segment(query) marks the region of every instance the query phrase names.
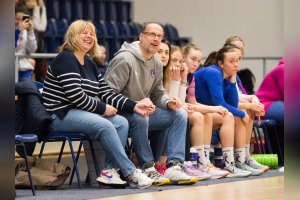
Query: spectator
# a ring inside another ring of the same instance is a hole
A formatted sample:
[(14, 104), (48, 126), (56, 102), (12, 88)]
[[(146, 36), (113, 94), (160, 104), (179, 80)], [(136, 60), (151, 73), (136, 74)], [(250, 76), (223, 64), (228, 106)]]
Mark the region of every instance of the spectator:
[[(197, 122), (199, 117), (190, 117), (189, 119), (191, 124), (190, 137), (192, 147), (196, 149), (199, 155), (198, 160), (198, 168), (201, 172), (210, 174), (212, 179), (215, 179), (227, 176), (229, 172), (216, 167), (211, 163), (209, 158), (210, 152), (212, 133), (213, 128), (220, 128), (220, 134), (223, 141), (225, 147), (227, 141), (233, 141), (234, 135), (233, 128), (234, 120), (231, 114), (224, 107), (220, 106), (216, 106), (206, 105), (196, 102), (195, 97), (195, 84), (193, 76), (189, 84), (188, 91), (186, 97), (186, 102), (191, 103), (195, 108), (195, 114), (201, 115), (203, 119), (202, 126), (203, 130), (200, 129), (199, 124), (197, 127)], [(201, 65), (202, 53), (200, 48), (193, 44), (187, 44), (182, 47), (182, 51), (184, 56), (184, 60), (188, 69), (188, 71), (192, 76), (199, 67)]]
[[(124, 186), (128, 183), (131, 188), (145, 188), (150, 186), (154, 182), (133, 165), (133, 164), (128, 158), (124, 150), (127, 139), (128, 129), (128, 123), (125, 118), (116, 114), (118, 110), (131, 113), (135, 112), (138, 115), (146, 115), (153, 110), (141, 102), (134, 102), (119, 94), (113, 92), (113, 90), (107, 86), (91, 57), (95, 55), (97, 48), (97, 40), (94, 25), (90, 22), (82, 20), (77, 20), (70, 25), (66, 33), (65, 40), (61, 48), (61, 51), (51, 63), (48, 68), (48, 71), (44, 82), (43, 97), (45, 107), (52, 115), (53, 120), (50, 126), (50, 131), (75, 132), (82, 132), (92, 138), (100, 141), (106, 154), (105, 171), (104, 169), (96, 180), (102, 184), (119, 187)], [(126, 179), (127, 183), (121, 179), (117, 171), (118, 167)]]
[(107, 58), (107, 54), (106, 47), (102, 45), (99, 45), (98, 48), (97, 54), (95, 55), (93, 59), (96, 63), (102, 75), (104, 76), (107, 69), (107, 66), (108, 64), (106, 60)]
[(264, 78), (256, 94), (259, 99), (264, 105), (266, 115), (264, 116), (267, 118), (275, 119), (277, 121), (282, 124), (284, 124), (284, 61), (285, 60), (281, 59), (276, 67), (267, 74)]
[[(215, 64), (201, 69), (194, 74), (195, 82), (195, 94), (197, 102), (208, 105), (221, 106), (225, 107), (228, 111), (232, 113), (234, 117), (235, 126), (234, 131), (234, 148), (232, 143), (228, 142), (227, 146), (222, 145), (223, 156), (225, 161), (225, 168), (230, 174), (226, 177), (238, 177), (251, 175), (258, 175), (263, 173), (263, 170), (250, 167), (246, 162), (246, 154), (245, 149), (246, 141), (247, 123), (249, 123), (249, 117), (246, 112), (237, 108), (239, 99), (236, 87), (236, 75), (240, 58), (239, 59), (241, 52), (237, 46), (227, 45), (223, 47), (216, 53)], [(222, 144), (222, 137), (221, 142)]]
[[(39, 53), (45, 53), (44, 48), (44, 34), (46, 29), (47, 23), (47, 18), (46, 9), (45, 5), (44, 0), (19, 0), (18, 5), (20, 5), (24, 6), (28, 9), (31, 16), (32, 16), (33, 28), (34, 28), (37, 39), (37, 43), (38, 47), (36, 52)], [(35, 78), (38, 82), (43, 82), (47, 71), (46, 60), (45, 58), (40, 58), (36, 59), (36, 66), (34, 70)]]
[[(245, 148), (246, 156), (246, 160), (247, 164), (253, 168), (258, 169), (263, 169), (264, 172), (270, 168), (268, 166), (262, 165), (255, 160), (250, 157), (250, 143), (252, 134), (253, 124), (254, 121), (257, 116), (258, 122), (259, 124), (260, 122), (260, 117), (264, 115), (265, 114), (264, 110), (264, 106), (255, 95), (251, 94), (247, 94), (245, 88), (244, 89), (244, 84), (240, 79), (238, 75), (236, 77), (236, 85), (239, 98), (238, 108), (246, 111), (249, 116), (249, 121), (246, 125), (246, 144)], [(241, 49), (239, 57), (240, 62), (244, 56), (244, 46), (245, 46), (244, 42), (241, 37), (237, 36), (231, 36), (226, 40), (225, 45), (235, 45)]]
[[(187, 121), (187, 113), (181, 108), (181, 104), (177, 97), (171, 98), (165, 94), (162, 81), (163, 75), (163, 69), (161, 61), (154, 55), (159, 48), (164, 34), (162, 25), (152, 22), (149, 23), (145, 23), (139, 36), (139, 40), (129, 44), (125, 42), (115, 56), (110, 62), (105, 78), (108, 84), (116, 91), (133, 100), (138, 101), (147, 102), (155, 106), (155, 111), (148, 117), (144, 117), (139, 115), (120, 112), (128, 121), (130, 126), (129, 134), (138, 159), (139, 165), (147, 173), (149, 177), (155, 179), (154, 185), (160, 185), (169, 184), (171, 180), (173, 184), (193, 184), (198, 180), (194, 177), (192, 177), (183, 172), (181, 167), (184, 160), (185, 148), (185, 137)], [(154, 167), (155, 163), (148, 139), (148, 131), (159, 130), (168, 129), (167, 146), (167, 157), (168, 155), (167, 167), (164, 176), (157, 172)]]
[[(37, 43), (33, 27), (32, 19), (30, 17), (26, 18), (23, 19), (24, 16), (29, 14), (26, 8), (21, 6), (16, 6), (15, 9), (15, 23), (16, 31), (15, 29), (16, 47), (16, 53), (19, 54), (26, 54), (33, 53), (36, 51), (37, 47)], [(34, 59), (28, 58), (23, 56), (19, 56), (17, 62), (16, 62), (18, 70), (19, 70), (19, 81), (23, 78), (31, 79), (32, 77), (32, 72), (35, 66), (35, 62)]]

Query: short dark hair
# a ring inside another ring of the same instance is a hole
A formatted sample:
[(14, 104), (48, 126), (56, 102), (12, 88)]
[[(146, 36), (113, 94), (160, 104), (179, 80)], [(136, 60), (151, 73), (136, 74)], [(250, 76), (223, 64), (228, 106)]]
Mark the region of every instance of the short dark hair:
[(149, 24), (156, 24), (162, 27), (162, 29), (164, 29), (163, 25), (161, 23), (157, 22), (145, 22), (142, 26), (141, 33), (143, 33)]
[(25, 13), (23, 14), (29, 15), (29, 11), (25, 6), (21, 5), (16, 5), (15, 8), (15, 14), (18, 13)]

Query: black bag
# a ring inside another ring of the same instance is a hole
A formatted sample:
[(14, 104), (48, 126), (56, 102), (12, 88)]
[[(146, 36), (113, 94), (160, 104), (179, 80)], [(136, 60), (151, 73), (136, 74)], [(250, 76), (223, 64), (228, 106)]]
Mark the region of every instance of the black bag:
[[(61, 163), (54, 163), (50, 161), (34, 157), (28, 157), (28, 160), (31, 174), (33, 183), (36, 189), (56, 189), (62, 186), (68, 177), (71, 171), (70, 167), (65, 166)], [(15, 188), (31, 188), (24, 158), (16, 161), (15, 172)]]

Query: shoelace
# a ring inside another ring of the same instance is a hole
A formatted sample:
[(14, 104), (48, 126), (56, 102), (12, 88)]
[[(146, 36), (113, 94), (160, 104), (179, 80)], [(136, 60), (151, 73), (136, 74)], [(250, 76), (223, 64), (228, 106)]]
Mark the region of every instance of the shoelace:
[(161, 174), (156, 171), (150, 171), (149, 173), (149, 177), (152, 179), (161, 178), (162, 177)]

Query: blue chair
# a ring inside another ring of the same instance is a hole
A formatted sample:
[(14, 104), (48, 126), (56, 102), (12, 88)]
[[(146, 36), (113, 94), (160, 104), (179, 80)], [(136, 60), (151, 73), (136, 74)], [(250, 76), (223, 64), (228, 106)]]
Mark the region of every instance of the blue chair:
[[(80, 154), (82, 146), (82, 141), (84, 140), (88, 140), (91, 148), (93, 162), (94, 164), (95, 170), (98, 176), (100, 170), (99, 169), (97, 165), (96, 158), (95, 154), (94, 153), (93, 147), (91, 139), (86, 136), (85, 134), (78, 132), (49, 132), (49, 133), (41, 138), (42, 144), (39, 155), (39, 158), (43, 157), (42, 156), (45, 145), (48, 142), (62, 142), (62, 144), (57, 162), (58, 164), (60, 161), (62, 156), (66, 141), (68, 141), (69, 147), (70, 147), (71, 155), (73, 163), (73, 167), (69, 183), (69, 185), (71, 185), (73, 180), (74, 174), (75, 172), (76, 174), (77, 180), (79, 188), (82, 188), (80, 176), (77, 164)], [(74, 141), (80, 141), (76, 157), (72, 143)], [(39, 89), (43, 88), (43, 84), (35, 81), (37, 89), (38, 88)]]
[[(71, 185), (73, 180), (74, 173), (76, 173), (77, 180), (79, 188), (82, 188), (80, 176), (77, 164), (80, 154), (82, 146), (82, 141), (85, 140), (89, 140), (90, 144), (91, 148), (92, 147), (92, 143), (90, 139), (85, 135), (83, 133), (75, 132), (49, 132), (47, 135), (42, 138), (42, 144), (39, 155), (39, 158), (41, 158), (46, 143), (49, 142), (62, 142), (62, 144), (57, 162), (58, 164), (60, 161), (62, 156), (66, 141), (68, 142), (70, 148), (72, 160), (73, 162), (73, 167), (69, 183), (69, 185)], [(80, 142), (76, 156), (75, 158), (75, 154), (74, 149), (72, 143), (74, 141), (80, 141)], [(97, 175), (99, 174), (99, 169), (96, 163), (96, 158), (94, 154), (94, 151), (92, 149), (92, 157), (94, 162)]]
[[(266, 145), (270, 154), (273, 154), (273, 150), (271, 144), (268, 131), (268, 127), (273, 127), (274, 132), (272, 133), (275, 134), (275, 138), (276, 142), (280, 161), (283, 163), (283, 155), (281, 150), (281, 146), (279, 140), (277, 131), (276, 126), (279, 125), (277, 121), (273, 119), (263, 119), (262, 121), (261, 119), (261, 123), (259, 126), (257, 120), (254, 121), (254, 127), (253, 125), (254, 130), (254, 134), (256, 139), (257, 144), (259, 144), (260, 142), (259, 148), (260, 152), (262, 150), (263, 153), (266, 153), (266, 150), (264, 146), (262, 141), (262, 137), (259, 129), (262, 129)], [(259, 139), (259, 143), (258, 141)]]
[(15, 135), (15, 144), (16, 146), (20, 146), (22, 147), (24, 152), (24, 156), (26, 167), (28, 174), (29, 179), (33, 196), (35, 196), (35, 190), (34, 185), (33, 183), (30, 169), (27, 157), (27, 153), (26, 151), (25, 144), (23, 143), (30, 142), (37, 142), (38, 140), (38, 139), (37, 135), (33, 134), (25, 134), (19, 135)]

